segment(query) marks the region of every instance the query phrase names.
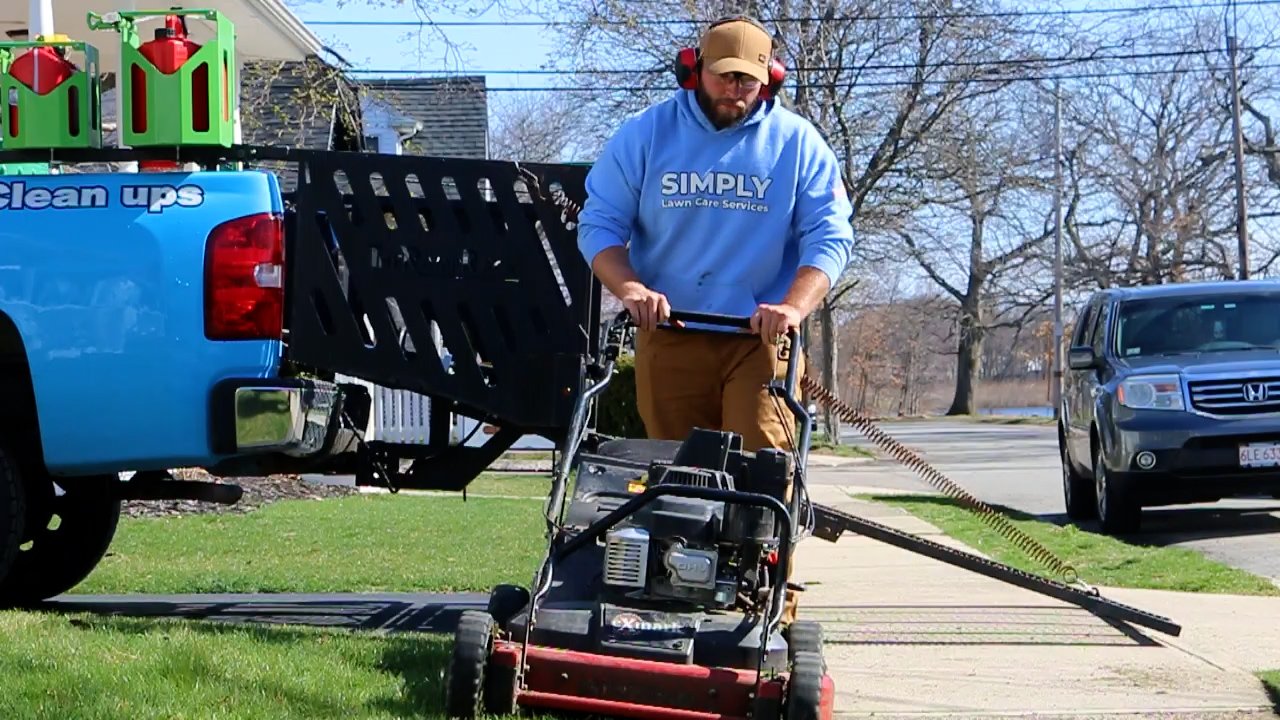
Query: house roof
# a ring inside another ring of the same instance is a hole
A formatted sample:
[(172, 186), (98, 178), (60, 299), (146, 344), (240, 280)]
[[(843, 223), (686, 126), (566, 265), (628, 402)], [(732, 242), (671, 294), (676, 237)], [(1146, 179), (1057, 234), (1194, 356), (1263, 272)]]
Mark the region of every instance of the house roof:
[[(278, 146), (317, 150), (357, 150), (359, 141), (360, 111), (357, 91), (340, 70), (317, 59), (302, 62), (246, 62), (241, 77), (240, 113), (243, 143), (247, 145)], [(295, 164), (265, 162), (260, 166), (276, 173), (286, 191), (296, 186)]]
[(460, 76), (445, 78), (366, 79), (359, 82), (364, 102), (381, 104), (392, 112), (421, 123), (422, 129), (413, 137), (404, 141), (405, 153), (445, 157), (488, 158), (488, 106), (485, 80), (483, 76)]
[(240, 106), (243, 140), (246, 145), (278, 145), (311, 149), (342, 149), (350, 140), (342, 135), (359, 126), (360, 111), (357, 91), (340, 70), (316, 59), (303, 62), (260, 62), (246, 63), (241, 77), (241, 93)]

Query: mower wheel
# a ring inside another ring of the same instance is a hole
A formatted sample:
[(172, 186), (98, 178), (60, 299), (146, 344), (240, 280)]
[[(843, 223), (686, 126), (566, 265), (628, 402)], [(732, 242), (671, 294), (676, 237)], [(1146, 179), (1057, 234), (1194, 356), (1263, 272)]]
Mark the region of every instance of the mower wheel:
[(813, 621), (795, 621), (787, 628), (786, 637), (788, 644), (788, 662), (794, 662), (798, 653), (805, 652), (815, 653), (821, 658), (823, 654), (823, 633), (821, 624)]
[(445, 705), (448, 716), (456, 718), (474, 718), (486, 712), (484, 706), (486, 678), (496, 627), (493, 617), (486, 612), (468, 610), (462, 613), (455, 631), (454, 644), (445, 679)]
[(501, 584), (494, 587), (488, 602), (487, 611), (499, 626), (503, 626), (527, 605), (530, 599), (530, 592), (521, 586), (506, 584)]
[(822, 687), (825, 673), (825, 664), (822, 656), (818, 652), (802, 651), (797, 653), (792, 665), (786, 695), (785, 720), (819, 720), (821, 713)]

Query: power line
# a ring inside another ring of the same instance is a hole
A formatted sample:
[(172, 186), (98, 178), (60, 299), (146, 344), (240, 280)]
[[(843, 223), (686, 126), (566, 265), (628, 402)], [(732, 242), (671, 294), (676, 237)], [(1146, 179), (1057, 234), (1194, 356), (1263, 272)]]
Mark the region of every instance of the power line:
[[(1228, 7), (1233, 3), (1228, 1), (1193, 4), (1174, 4), (1057, 10), (1000, 11), (857, 16), (853, 17), (800, 17), (766, 18), (767, 22), (773, 24), (788, 24), (814, 22), (896, 21), (934, 19), (964, 19), (1063, 16), (1159, 12), (1182, 10), (1197, 10)], [(542, 21), (524, 20), (498, 21), (466, 20), (450, 21), (412, 20), (397, 21), (357, 20), (326, 20), (304, 21), (308, 26), (335, 26), (354, 27), (358, 26), (447, 27), (508, 27), (603, 26), (644, 26), (703, 25), (708, 21), (693, 19), (654, 19), (614, 20), (594, 19), (590, 20), (546, 20)], [(1242, 0), (1234, 6), (1263, 6), (1280, 4), (1280, 0)]]
[[(1115, 60), (1137, 60), (1215, 54), (1221, 51), (1218, 47), (1208, 49), (1161, 51), (1093, 56), (1065, 56), (1038, 58), (999, 58), (987, 60), (955, 61), (932, 63), (925, 66), (930, 69), (953, 67), (980, 67), (994, 65), (1025, 65), (1059, 63), (1066, 65), (1074, 65)], [(660, 68), (559, 70), (549, 69), (481, 69), (455, 70), (357, 70), (351, 71), (364, 74), (385, 74), (478, 75), (627, 75), (660, 74), (670, 72), (670, 68)], [(788, 72), (814, 72), (888, 70), (914, 70), (918, 66), (912, 63), (836, 66), (788, 67)], [(1256, 46), (1253, 50), (1266, 50), (1279, 49), (1280, 45), (1268, 44)]]
[[(1137, 77), (1189, 73), (1194, 71), (1183, 68), (1161, 68), (1149, 70), (1089, 73), (1030, 75), (1014, 75), (937, 79), (927, 79), (919, 82), (924, 85), (946, 85), (976, 83), (1004, 83), (1057, 81), (1128, 77)], [(624, 88), (601, 85), (597, 86), (551, 86), (529, 87), (507, 86), (485, 86), (483, 92), (587, 92), (606, 93), (630, 90), (660, 90), (663, 88)], [(918, 84), (910, 80), (894, 80), (890, 81), (869, 81), (822, 83), (790, 84), (790, 88), (825, 89), (846, 89), (876, 87), (904, 87)], [(1280, 68), (1280, 63), (1252, 64), (1255, 69), (1271, 69)], [(1227, 72), (1229, 68), (1211, 66), (1195, 69), (1214, 72)], [(414, 71), (388, 71), (394, 73), (408, 73)], [(379, 71), (350, 71), (356, 73), (366, 73)], [(357, 82), (370, 83), (369, 78)]]

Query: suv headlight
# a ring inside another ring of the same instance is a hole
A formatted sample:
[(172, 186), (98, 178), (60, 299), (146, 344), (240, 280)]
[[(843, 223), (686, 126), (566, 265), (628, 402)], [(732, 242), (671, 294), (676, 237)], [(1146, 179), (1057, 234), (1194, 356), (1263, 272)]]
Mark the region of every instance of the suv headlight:
[(1176, 375), (1149, 375), (1131, 377), (1121, 382), (1117, 390), (1117, 399), (1123, 406), (1134, 409), (1177, 410), (1184, 410), (1185, 406), (1180, 377)]

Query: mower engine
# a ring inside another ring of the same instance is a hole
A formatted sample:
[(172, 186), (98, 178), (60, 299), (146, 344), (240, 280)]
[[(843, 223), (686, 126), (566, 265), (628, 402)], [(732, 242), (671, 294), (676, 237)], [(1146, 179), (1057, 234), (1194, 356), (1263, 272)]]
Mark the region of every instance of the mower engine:
[[(606, 534), (602, 581), (613, 600), (674, 602), (716, 609), (735, 608), (740, 598), (749, 604), (758, 601), (753, 591), (762, 585), (759, 574), (764, 562), (777, 543), (779, 524), (772, 510), (762, 507), (673, 496), (659, 497), (618, 524)], [(649, 469), (647, 486), (674, 484), (733, 491), (738, 485), (730, 472), (693, 466), (655, 464)], [(773, 489), (784, 490), (789, 465), (785, 453), (767, 451), (753, 464), (766, 475), (756, 474), (752, 479)]]

